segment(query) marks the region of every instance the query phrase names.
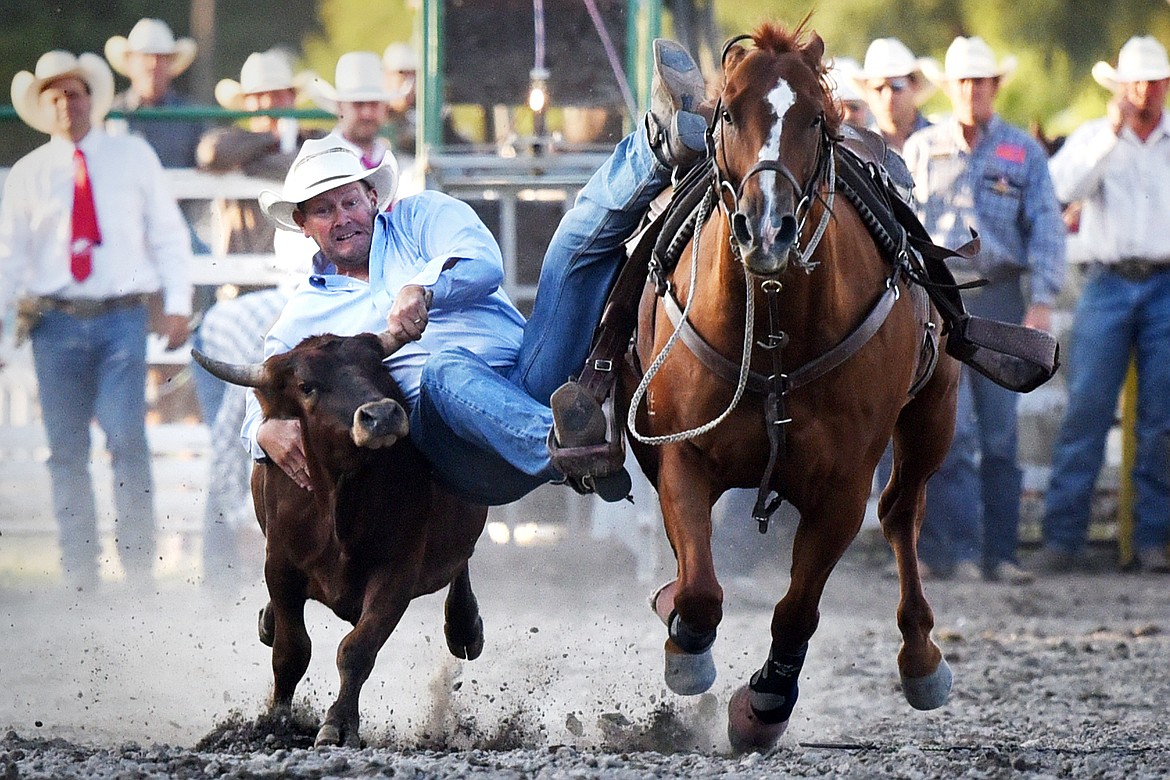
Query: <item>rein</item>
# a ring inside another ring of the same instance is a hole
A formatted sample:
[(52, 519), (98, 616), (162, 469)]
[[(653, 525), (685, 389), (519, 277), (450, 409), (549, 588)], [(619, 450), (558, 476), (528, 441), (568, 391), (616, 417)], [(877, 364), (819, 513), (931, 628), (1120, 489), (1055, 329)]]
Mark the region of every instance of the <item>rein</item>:
[[(837, 182), (835, 145), (823, 123), (815, 171), (803, 188), (789, 168), (778, 160), (759, 160), (745, 175), (737, 188), (727, 179), (715, 158), (721, 148), (713, 124), (722, 113), (717, 105), (709, 135), (711, 191), (715, 193), (729, 226), (731, 251), (744, 269), (746, 294), (743, 350), (738, 367), (705, 342), (688, 322), (695, 295), (701, 231), (711, 216), (710, 199), (704, 198), (695, 208), (690, 279), (686, 304), (680, 312), (670, 282), (658, 285), (668, 317), (675, 329), (642, 378), (631, 398), (627, 420), (628, 432), (643, 444), (662, 445), (693, 439), (712, 430), (735, 411), (746, 389), (765, 395), (765, 419), (770, 451), (752, 512), (761, 533), (766, 533), (770, 518), (783, 502), (783, 495), (772, 495), (771, 483), (786, 449), (787, 395), (794, 389), (819, 378), (854, 355), (881, 327), (898, 298), (899, 266), (887, 281), (886, 290), (862, 322), (835, 347), (789, 375), (783, 371), (782, 353), (790, 338), (779, 327), (781, 282), (773, 277), (759, 280), (760, 290), (767, 298), (770, 332), (758, 345), (771, 356), (771, 373), (766, 376), (750, 370), (755, 324), (754, 278), (743, 262), (745, 214), (726, 205), (727, 193), (738, 203), (749, 178), (769, 170), (789, 184), (798, 195), (796, 239), (788, 251), (797, 267), (810, 274), (820, 263), (812, 259), (832, 218)], [(711, 421), (683, 432), (646, 437), (636, 429), (636, 413), (649, 386), (680, 338), (707, 369), (736, 386), (728, 407)], [(808, 242), (801, 244), (813, 203), (819, 199), (825, 206), (818, 224)]]

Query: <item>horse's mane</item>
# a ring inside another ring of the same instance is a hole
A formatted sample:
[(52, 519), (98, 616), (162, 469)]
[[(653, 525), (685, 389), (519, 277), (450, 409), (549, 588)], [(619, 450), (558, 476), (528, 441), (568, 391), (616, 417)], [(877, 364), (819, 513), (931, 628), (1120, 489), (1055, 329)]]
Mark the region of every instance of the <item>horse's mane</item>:
[[(757, 48), (778, 54), (803, 52), (808, 48), (816, 32), (808, 27), (812, 12), (791, 29), (780, 23), (763, 22), (752, 32), (752, 38)], [(833, 88), (829, 81), (827, 69), (822, 59), (817, 65), (816, 74), (822, 91), (826, 124), (831, 135), (837, 135), (843, 120), (839, 103), (834, 97)]]

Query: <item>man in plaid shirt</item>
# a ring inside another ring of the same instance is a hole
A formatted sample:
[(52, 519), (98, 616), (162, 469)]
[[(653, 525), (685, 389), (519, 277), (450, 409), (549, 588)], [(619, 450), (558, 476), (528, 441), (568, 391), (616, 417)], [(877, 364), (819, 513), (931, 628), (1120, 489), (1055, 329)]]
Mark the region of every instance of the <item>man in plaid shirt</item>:
[[(958, 37), (947, 51), (944, 71), (926, 67), (927, 75), (947, 92), (953, 106), (952, 118), (911, 135), (904, 148), (904, 156), (915, 181), (914, 201), (920, 217), (936, 244), (957, 247), (969, 239), (971, 228), (980, 235), (981, 251), (973, 260), (950, 262), (960, 283), (982, 277), (990, 284), (965, 293), (966, 306), (973, 315), (1045, 330), (1050, 329), (1051, 307), (1063, 283), (1065, 267), (1065, 229), (1042, 147), (1032, 137), (996, 116), (993, 104), (1003, 78), (1015, 68), (1013, 57), (999, 62), (983, 39)], [(1032, 579), (1016, 562), (1022, 470), (1017, 466), (1017, 395), (964, 366), (961, 379), (954, 442), (944, 466), (930, 482), (920, 555), (928, 568), (963, 579), (983, 579), (1021, 584)]]

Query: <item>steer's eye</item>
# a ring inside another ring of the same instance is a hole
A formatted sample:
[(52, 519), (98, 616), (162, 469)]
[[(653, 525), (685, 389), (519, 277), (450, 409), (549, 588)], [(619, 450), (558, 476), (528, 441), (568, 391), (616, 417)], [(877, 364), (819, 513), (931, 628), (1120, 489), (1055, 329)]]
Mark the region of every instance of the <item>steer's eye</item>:
[(302, 395), (307, 396), (313, 395), (317, 391), (317, 386), (309, 382), (301, 382), (298, 387), (298, 388)]

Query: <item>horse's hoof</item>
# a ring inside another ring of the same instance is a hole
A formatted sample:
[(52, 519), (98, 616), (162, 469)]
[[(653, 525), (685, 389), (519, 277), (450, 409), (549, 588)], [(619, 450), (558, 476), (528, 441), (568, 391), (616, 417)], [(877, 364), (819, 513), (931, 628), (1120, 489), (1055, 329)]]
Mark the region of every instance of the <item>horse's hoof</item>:
[(749, 688), (745, 685), (738, 688), (731, 698), (728, 705), (728, 722), (727, 731), (730, 744), (733, 750), (738, 753), (769, 751), (774, 747), (787, 728), (789, 720), (774, 724), (763, 723), (751, 708)]
[(258, 622), (258, 633), (260, 642), (269, 647), (273, 647), (275, 630), (275, 620), (271, 602), (259, 611)]
[(314, 747), (332, 746), (336, 746), (340, 745), (341, 739), (340, 729), (336, 726), (329, 723), (325, 723), (320, 728), (314, 741)]
[(484, 646), (484, 631), (482, 618), (477, 616), (472, 636), (469, 640), (458, 637), (447, 636), (447, 642), (449, 650), (454, 657), (465, 660), (474, 660), (479, 657)]
[(664, 675), (666, 684), (675, 694), (687, 696), (701, 694), (710, 689), (716, 678), (716, 669), (710, 648), (700, 653), (687, 653), (678, 648), (671, 639), (667, 639), (665, 647)]
[(649, 605), (662, 622), (669, 627), (670, 617), (674, 610), (674, 602), (678, 587), (678, 580), (672, 580), (661, 586), (650, 598)]
[(938, 708), (947, 702), (952, 685), (953, 677), (952, 672), (944, 657), (934, 672), (927, 676), (916, 678), (901, 676), (901, 686), (907, 702), (914, 708), (918, 710), (930, 710)]

